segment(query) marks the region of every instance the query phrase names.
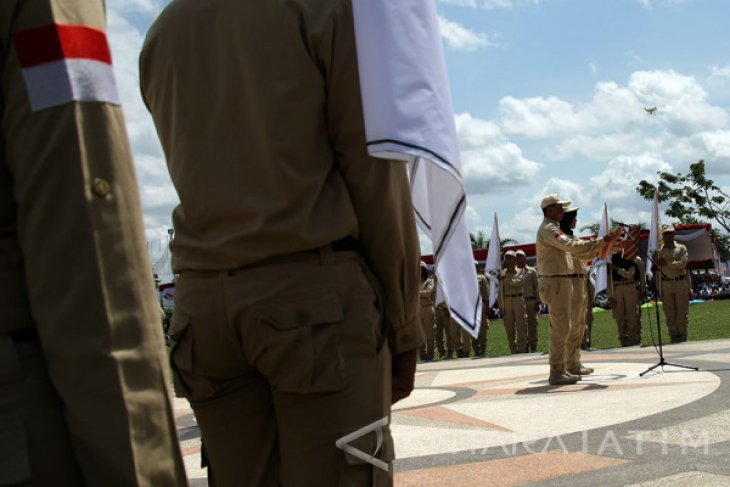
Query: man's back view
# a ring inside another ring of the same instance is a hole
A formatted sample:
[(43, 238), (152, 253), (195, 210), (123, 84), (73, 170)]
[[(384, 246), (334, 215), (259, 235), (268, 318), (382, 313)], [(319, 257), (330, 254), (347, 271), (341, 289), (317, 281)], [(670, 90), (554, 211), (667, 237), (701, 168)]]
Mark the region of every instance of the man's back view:
[[(418, 248), (405, 164), (368, 158), (365, 143), (350, 1), (341, 0), (241, 2), (217, 0), (176, 0), (161, 15), (150, 30), (141, 57), (141, 90), (155, 121), (181, 203), (174, 211), (173, 269), (180, 274), (171, 334), (176, 343), (172, 358), (179, 392), (189, 399), (199, 421), (213, 479), (227, 485), (246, 480), (253, 484), (335, 485), (339, 482), (368, 483), (373, 474), (389, 483), (389, 475), (335, 447), (336, 440), (390, 415), (391, 355), (404, 353), (415, 362), (417, 344)], [(352, 444), (369, 455), (376, 451), (377, 436), (370, 433)], [(393, 456), (388, 428), (376, 456), (388, 463)]]

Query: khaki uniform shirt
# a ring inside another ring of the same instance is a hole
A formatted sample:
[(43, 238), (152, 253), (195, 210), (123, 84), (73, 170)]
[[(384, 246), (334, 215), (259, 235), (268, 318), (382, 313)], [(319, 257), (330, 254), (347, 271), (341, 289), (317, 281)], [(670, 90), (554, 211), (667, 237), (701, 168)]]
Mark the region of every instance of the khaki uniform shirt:
[[(676, 278), (687, 274), (686, 270), (688, 262), (688, 254), (685, 246), (675, 241), (673, 249), (662, 245), (659, 251), (659, 257), (663, 259), (664, 263), (661, 267), (662, 272), (669, 278)], [(659, 272), (658, 275), (662, 276)]]
[(519, 268), (515, 268), (514, 272), (507, 269), (502, 270), (500, 276), (501, 285), (500, 288), (500, 308), (504, 308), (504, 299), (511, 297), (522, 296), (523, 290), (523, 269)]
[[(0, 117), (3, 121), (0, 136), (0, 341), (21, 330), (37, 332), (44, 355), (34, 365), (22, 364), (32, 370), (45, 365), (54, 387), (45, 398), (58, 394), (64, 407), (65, 424), (58, 427), (68, 429), (74, 456), (87, 485), (184, 485), (186, 481), (167, 389), (167, 372), (158, 305), (153, 297), (151, 266), (147, 253), (135, 174), (121, 108), (110, 102), (74, 102), (69, 91), (49, 106), (32, 102), (56, 92), (59, 79), (46, 77), (40, 89), (24, 76), (23, 67), (48, 65), (43, 60), (60, 51), (53, 46), (60, 36), (36, 34), (57, 32), (61, 25), (83, 30), (99, 43), (100, 53), (106, 48), (104, 3), (99, 0), (3, 0), (0, 4)], [(13, 380), (0, 380), (0, 438), (12, 438), (7, 406), (14, 401), (6, 386), (17, 386)], [(4, 346), (0, 352), (0, 375), (8, 373), (12, 356)], [(13, 451), (25, 450), (25, 444), (12, 444)], [(19, 481), (33, 482), (18, 471)]]
[[(176, 236), (171, 244), (173, 271), (232, 269), (263, 261), (268, 258), (313, 249), (349, 236), (359, 241), (364, 256), (384, 291), (385, 316), (396, 334), (396, 351), (417, 348), (418, 332), (419, 247), (405, 163), (373, 159), (367, 155), (350, 0), (272, 0), (262, 1), (178, 0), (170, 4), (150, 28), (140, 58), (141, 91), (152, 114), (181, 204), (172, 212)], [(201, 11), (214, 22), (200, 22)]]
[(433, 278), (429, 278), (421, 284), (420, 291), (420, 305), (423, 307), (433, 307), (435, 301), (436, 287)]
[(544, 217), (537, 234), (536, 245), (538, 271), (539, 277), (578, 274), (584, 274), (585, 270), (575, 267), (571, 255), (583, 261), (591, 259), (601, 247), (605, 246), (605, 242), (601, 240), (589, 240), (573, 239), (560, 230), (558, 222)]
[[(645, 270), (644, 268), (643, 261), (638, 255), (633, 259), (639, 273), (639, 281), (637, 282), (639, 286), (639, 290), (642, 290), (646, 288)], [(616, 273), (625, 280), (630, 281), (635, 281), (635, 271), (633, 267), (629, 267), (628, 269), (618, 268), (615, 269)], [(613, 274), (610, 270), (608, 274), (609, 279), (609, 283), (607, 291), (607, 297), (615, 297), (615, 291)]]
[(489, 284), (489, 280), (482, 274), (477, 274), (478, 282), (478, 286), (480, 291), (480, 295), (483, 302), (488, 306), (490, 291)]
[(537, 271), (535, 268), (526, 265), (523, 269), (523, 295), (525, 299), (538, 299), (539, 293), (539, 281)]

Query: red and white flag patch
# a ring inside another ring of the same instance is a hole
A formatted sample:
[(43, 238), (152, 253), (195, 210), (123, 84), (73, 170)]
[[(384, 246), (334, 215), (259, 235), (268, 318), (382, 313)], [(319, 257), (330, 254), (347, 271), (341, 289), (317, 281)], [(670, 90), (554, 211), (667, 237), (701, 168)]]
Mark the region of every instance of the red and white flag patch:
[(85, 102), (102, 102), (114, 104), (120, 104), (112, 67), (110, 51), (106, 35), (103, 31), (82, 25), (50, 24), (44, 26), (18, 31), (13, 34), (13, 40), (26, 84), (32, 110), (36, 111), (74, 101)]

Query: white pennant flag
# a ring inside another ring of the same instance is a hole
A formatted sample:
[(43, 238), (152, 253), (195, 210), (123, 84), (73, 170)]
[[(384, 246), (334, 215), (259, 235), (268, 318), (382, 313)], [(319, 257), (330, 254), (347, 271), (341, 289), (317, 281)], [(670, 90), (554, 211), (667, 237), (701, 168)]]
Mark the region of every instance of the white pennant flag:
[(655, 254), (659, 249), (659, 241), (661, 226), (658, 199), (658, 190), (656, 188), (653, 202), (649, 236), (648, 241), (647, 254), (649, 258), (646, 259), (646, 276), (648, 277), (652, 276), (651, 265), (652, 260)]
[[(608, 284), (608, 270), (607, 261), (597, 257), (593, 259), (591, 274), (595, 278), (594, 298), (599, 293), (607, 290)], [(604, 202), (604, 209), (598, 233), (598, 237), (601, 238), (608, 233), (608, 225), (607, 204)], [(607, 259), (611, 257), (608, 255)]]
[(413, 205), (419, 225), (433, 243), (434, 268), (453, 319), (473, 336), (477, 338), (480, 325), (482, 302), (480, 298), (472, 250), (464, 216), (466, 201), (453, 111), (435, 2), (431, 0), (353, 0), (353, 6), (358, 62), (368, 151), (374, 157), (407, 161), (409, 165)]
[(490, 280), (489, 297), (489, 308), (493, 307), (499, 294), (499, 289), (500, 283), (499, 278), (501, 267), (501, 249), (497, 215), (495, 212), (493, 226), (489, 244), (488, 252), (485, 267), (485, 276)]

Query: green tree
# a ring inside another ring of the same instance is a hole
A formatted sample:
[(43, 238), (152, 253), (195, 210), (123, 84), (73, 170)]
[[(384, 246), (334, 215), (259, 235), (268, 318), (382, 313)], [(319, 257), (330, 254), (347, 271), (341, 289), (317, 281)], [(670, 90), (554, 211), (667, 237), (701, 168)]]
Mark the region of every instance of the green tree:
[[(485, 232), (480, 230), (475, 233), (470, 232), (470, 238), (473, 251), (479, 249), (484, 249), (489, 247), (490, 239), (487, 238)], [(500, 239), (500, 246), (513, 245), (517, 245), (518, 241), (514, 239), (510, 238)]]
[(645, 180), (640, 181), (636, 189), (641, 196), (648, 200), (653, 199), (655, 190), (658, 188), (659, 201), (666, 201), (670, 203), (664, 213), (670, 217), (676, 218), (682, 223), (700, 222), (710, 220), (718, 224), (726, 234), (730, 233), (730, 196), (724, 192), (710, 179), (706, 178), (704, 161), (700, 160), (696, 163), (690, 165), (689, 172), (685, 174), (678, 173), (674, 174), (660, 171), (658, 184), (654, 185)]
[(489, 241), (486, 236), (485, 232), (479, 229), (476, 233), (470, 232), (470, 237), (472, 248), (473, 250), (485, 248), (488, 246)]
[(658, 184), (654, 185), (645, 180), (640, 181), (636, 189), (641, 196), (648, 200), (652, 200), (657, 187), (659, 200), (670, 202), (664, 213), (670, 217), (677, 218), (682, 224), (715, 222), (723, 231), (713, 228), (715, 243), (722, 260), (730, 260), (730, 196), (724, 192), (710, 179), (706, 177), (705, 161), (700, 159), (697, 163), (691, 164), (687, 174), (676, 173), (658, 172), (659, 178)]

